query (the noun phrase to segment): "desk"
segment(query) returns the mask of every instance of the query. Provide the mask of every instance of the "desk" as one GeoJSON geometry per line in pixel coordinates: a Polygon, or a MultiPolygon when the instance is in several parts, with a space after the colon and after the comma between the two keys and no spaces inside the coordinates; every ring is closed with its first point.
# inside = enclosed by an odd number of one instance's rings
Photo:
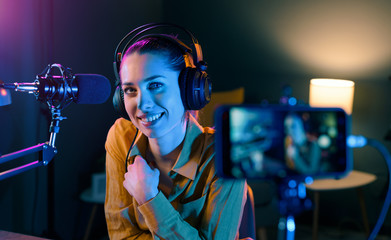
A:
{"type": "Polygon", "coordinates": [[[310,185],[306,185],[307,189],[314,191],[314,203],[313,226],[313,240],[317,240],[318,228],[319,206],[319,193],[322,191],[340,190],[347,189],[356,188],[361,209],[363,222],[366,234],[369,236],[370,232],[369,226],[363,193],[362,191],[362,187],[376,180],[376,176],[372,174],[359,171],[353,170],[344,178],[340,179],[322,179],[316,180],[310,185]]]}
{"type": "Polygon", "coordinates": [[[0,239],[5,240],[39,240],[44,240],[47,238],[42,238],[38,237],[30,236],[16,233],[5,231],[0,230],[0,239]]]}

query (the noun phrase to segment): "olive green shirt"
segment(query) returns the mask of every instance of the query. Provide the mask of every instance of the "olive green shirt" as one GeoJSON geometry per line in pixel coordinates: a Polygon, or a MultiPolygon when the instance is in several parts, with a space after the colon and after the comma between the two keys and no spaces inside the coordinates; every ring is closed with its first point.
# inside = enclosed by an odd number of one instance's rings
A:
{"type": "MultiPolygon", "coordinates": [[[[163,187],[159,182],[159,192],[157,196],[140,206],[123,186],[125,170],[125,158],[135,134],[136,130],[132,123],[124,119],[118,119],[108,133],[106,144],[106,172],[107,176],[105,208],[105,213],[110,239],[184,239],[188,240],[195,239],[218,239],[225,240],[236,239],[246,197],[247,186],[245,180],[228,180],[217,177],[214,165],[214,147],[213,129],[201,127],[194,118],[190,117],[182,150],[168,175],[173,180],[173,187],[168,191],[163,191],[163,187]]],[[[129,165],[133,162],[135,156],[140,155],[145,158],[145,152],[148,142],[147,137],[140,133],[130,154],[129,165]]]]}

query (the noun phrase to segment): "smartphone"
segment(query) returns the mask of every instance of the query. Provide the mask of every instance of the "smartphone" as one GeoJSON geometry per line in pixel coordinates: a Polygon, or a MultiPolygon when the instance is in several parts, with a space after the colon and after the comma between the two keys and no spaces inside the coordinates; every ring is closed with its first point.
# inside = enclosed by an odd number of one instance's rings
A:
{"type": "Polygon", "coordinates": [[[265,179],[270,178],[305,178],[309,176],[316,178],[329,177],[339,178],[345,176],[352,168],[352,158],[346,140],[350,129],[347,115],[341,108],[313,108],[308,106],[256,105],[222,105],[215,110],[215,126],[216,168],[218,175],[227,178],[265,179]]]}

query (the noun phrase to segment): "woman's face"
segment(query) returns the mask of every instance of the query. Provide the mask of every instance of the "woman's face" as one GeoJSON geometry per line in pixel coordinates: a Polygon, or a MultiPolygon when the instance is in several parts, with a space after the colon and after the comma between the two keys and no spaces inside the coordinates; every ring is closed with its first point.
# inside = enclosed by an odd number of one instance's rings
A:
{"type": "Polygon", "coordinates": [[[183,126],[185,110],[182,103],[178,81],[179,71],[171,70],[168,66],[166,57],[161,55],[148,53],[140,55],[139,53],[132,53],[124,58],[121,68],[120,76],[122,83],[122,87],[124,94],[124,101],[126,110],[133,124],[149,138],[157,138],[162,137],[169,133],[174,134],[176,129],[180,130],[183,126]]]}
{"type": "Polygon", "coordinates": [[[304,128],[302,120],[298,117],[288,116],[285,122],[287,130],[287,133],[292,137],[294,142],[299,145],[303,145],[306,141],[306,137],[304,128]]]}

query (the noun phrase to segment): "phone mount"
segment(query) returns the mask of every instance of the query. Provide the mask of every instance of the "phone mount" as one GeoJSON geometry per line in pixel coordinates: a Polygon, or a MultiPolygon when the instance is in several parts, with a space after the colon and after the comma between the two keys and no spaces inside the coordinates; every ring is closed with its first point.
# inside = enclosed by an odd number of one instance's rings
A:
{"type": "MultiPolygon", "coordinates": [[[[7,178],[21,173],[26,171],[40,166],[44,166],[48,165],[53,158],[57,152],[55,145],[56,136],[60,129],[59,125],[62,120],[66,119],[66,117],[61,116],[61,110],[70,104],[71,101],[67,98],[63,97],[61,101],[56,100],[55,94],[59,94],[54,92],[52,96],[48,96],[44,99],[40,99],[36,96],[38,100],[46,102],[51,112],[51,123],[49,131],[50,133],[50,138],[48,142],[43,143],[24,149],[15,152],[0,156],[0,164],[34,153],[39,152],[39,159],[30,163],[4,171],[0,173],[0,181],[7,178]]],[[[69,68],[65,68],[59,64],[51,64],[44,70],[42,74],[38,75],[37,78],[54,79],[53,71],[57,70],[61,73],[61,77],[64,84],[71,83],[75,77],[69,68]]]]}
{"type": "Polygon", "coordinates": [[[294,238],[296,227],[295,223],[294,216],[306,210],[308,210],[312,207],[312,203],[310,199],[306,198],[306,188],[305,184],[311,184],[314,180],[310,177],[304,179],[292,178],[281,178],[277,180],[279,189],[278,188],[279,204],[279,210],[282,217],[279,219],[277,239],[280,240],[293,240],[294,238]]]}

